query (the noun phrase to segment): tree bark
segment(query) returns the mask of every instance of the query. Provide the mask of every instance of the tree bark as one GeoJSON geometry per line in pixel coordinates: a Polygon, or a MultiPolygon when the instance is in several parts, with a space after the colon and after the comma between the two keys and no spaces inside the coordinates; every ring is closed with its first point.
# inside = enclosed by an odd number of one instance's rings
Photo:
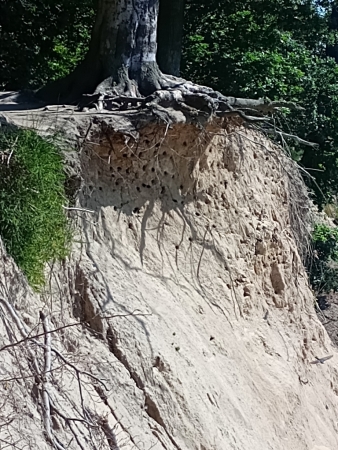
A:
{"type": "Polygon", "coordinates": [[[184,12],[185,0],[160,0],[158,32],[158,51],[157,58],[160,69],[165,73],[176,76],[180,75],[181,52],[182,46],[184,12]]]}
{"type": "Polygon", "coordinates": [[[155,91],[168,86],[168,81],[161,73],[156,62],[157,42],[157,27],[159,0],[98,0],[98,7],[89,50],[85,60],[67,77],[43,88],[37,92],[37,96],[49,102],[63,103],[76,101],[83,94],[102,91],[111,94],[121,94],[135,96],[151,94],[155,91]]]}

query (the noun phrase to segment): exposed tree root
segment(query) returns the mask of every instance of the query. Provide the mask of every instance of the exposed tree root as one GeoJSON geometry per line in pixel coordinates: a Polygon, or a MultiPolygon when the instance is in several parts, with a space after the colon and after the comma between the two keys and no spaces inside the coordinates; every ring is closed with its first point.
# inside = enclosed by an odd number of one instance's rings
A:
{"type": "Polygon", "coordinates": [[[270,135],[294,140],[301,144],[313,147],[317,145],[304,140],[297,136],[285,133],[281,130],[276,128],[272,116],[282,108],[301,111],[304,109],[292,102],[274,101],[267,99],[248,99],[226,96],[208,87],[198,85],[180,78],[164,75],[160,73],[161,77],[156,77],[158,89],[148,96],[141,95],[135,82],[130,80],[112,88],[111,79],[107,80],[99,85],[94,94],[84,95],[78,105],[79,110],[88,112],[94,109],[98,112],[102,112],[135,110],[147,112],[168,124],[183,122],[193,123],[203,125],[212,118],[239,117],[244,123],[255,124],[263,131],[270,135]]]}

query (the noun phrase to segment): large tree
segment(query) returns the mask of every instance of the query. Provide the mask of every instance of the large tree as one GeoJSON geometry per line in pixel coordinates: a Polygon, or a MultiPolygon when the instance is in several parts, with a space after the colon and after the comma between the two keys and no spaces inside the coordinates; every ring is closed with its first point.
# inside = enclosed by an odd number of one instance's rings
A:
{"type": "MultiPolygon", "coordinates": [[[[159,0],[97,0],[97,13],[89,50],[85,59],[70,75],[56,82],[44,87],[37,92],[38,96],[52,102],[72,102],[76,100],[83,94],[101,91],[132,96],[149,95],[155,91],[172,86],[175,82],[172,77],[164,75],[159,69],[156,58],[157,52],[157,28],[159,8],[159,0]]],[[[161,0],[161,23],[163,28],[160,35],[162,66],[167,73],[178,74],[179,70],[180,52],[183,21],[183,8],[184,0],[161,0]],[[176,33],[176,41],[172,35],[176,33]]]]}

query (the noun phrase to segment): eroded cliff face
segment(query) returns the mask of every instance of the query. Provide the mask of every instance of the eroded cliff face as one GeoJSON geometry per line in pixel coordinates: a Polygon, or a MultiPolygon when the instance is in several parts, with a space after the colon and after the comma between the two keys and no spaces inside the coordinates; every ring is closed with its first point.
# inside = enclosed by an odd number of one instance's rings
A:
{"type": "MultiPolygon", "coordinates": [[[[336,449],[338,445],[337,355],[314,311],[314,301],[299,254],[306,231],[308,203],[304,188],[292,164],[281,151],[260,135],[233,121],[209,124],[204,131],[185,123],[171,128],[154,124],[140,129],[138,141],[108,128],[94,127],[80,151],[83,185],[75,209],[70,212],[78,230],[71,258],[51,272],[46,293],[38,295],[31,292],[11,260],[1,248],[1,297],[14,306],[28,333],[40,334],[39,311],[48,315],[51,329],[66,327],[51,334],[53,368],[48,385],[54,447],[75,449],[238,450],[303,450],[336,449]],[[324,364],[311,364],[315,357],[335,355],[324,364]]],[[[0,438],[21,448],[50,449],[45,433],[43,406],[39,394],[44,384],[33,376],[31,350],[42,372],[46,350],[31,341],[1,351],[0,387],[2,400],[0,438]]],[[[22,333],[2,300],[1,347],[22,339],[22,333]]]]}

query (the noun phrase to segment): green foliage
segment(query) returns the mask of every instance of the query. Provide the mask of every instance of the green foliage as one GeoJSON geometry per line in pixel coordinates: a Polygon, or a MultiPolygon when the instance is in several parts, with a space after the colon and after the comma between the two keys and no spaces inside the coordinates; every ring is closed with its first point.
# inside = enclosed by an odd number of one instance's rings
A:
{"type": "Polygon", "coordinates": [[[1,0],[0,5],[0,89],[17,90],[25,88],[36,88],[49,81],[63,76],[71,70],[83,59],[89,44],[90,34],[94,19],[94,12],[91,0],[1,0]]]}
{"type": "Polygon", "coordinates": [[[290,150],[304,167],[308,168],[317,181],[315,185],[309,178],[305,179],[316,194],[316,201],[320,204],[329,200],[338,194],[338,67],[334,59],[327,57],[329,46],[338,42],[338,33],[329,21],[333,1],[295,0],[278,0],[273,2],[269,0],[234,0],[211,0],[207,2],[198,0],[187,0],[185,31],[185,41],[183,55],[183,76],[201,84],[206,84],[228,95],[257,98],[266,97],[272,100],[294,101],[306,109],[303,113],[286,111],[277,118],[277,124],[284,129],[305,139],[319,144],[318,148],[302,147],[290,142],[290,150]]]}
{"type": "Polygon", "coordinates": [[[311,283],[316,292],[328,292],[331,290],[338,291],[338,228],[333,228],[323,224],[316,224],[312,235],[313,249],[314,257],[309,265],[309,274],[311,283]]]}
{"type": "Polygon", "coordinates": [[[46,263],[55,260],[65,258],[69,253],[71,238],[71,231],[63,207],[67,202],[64,191],[65,178],[61,155],[51,140],[43,139],[33,131],[27,130],[1,130],[0,135],[0,235],[8,252],[26,275],[29,282],[33,288],[38,289],[44,284],[44,268],[46,263]]]}

